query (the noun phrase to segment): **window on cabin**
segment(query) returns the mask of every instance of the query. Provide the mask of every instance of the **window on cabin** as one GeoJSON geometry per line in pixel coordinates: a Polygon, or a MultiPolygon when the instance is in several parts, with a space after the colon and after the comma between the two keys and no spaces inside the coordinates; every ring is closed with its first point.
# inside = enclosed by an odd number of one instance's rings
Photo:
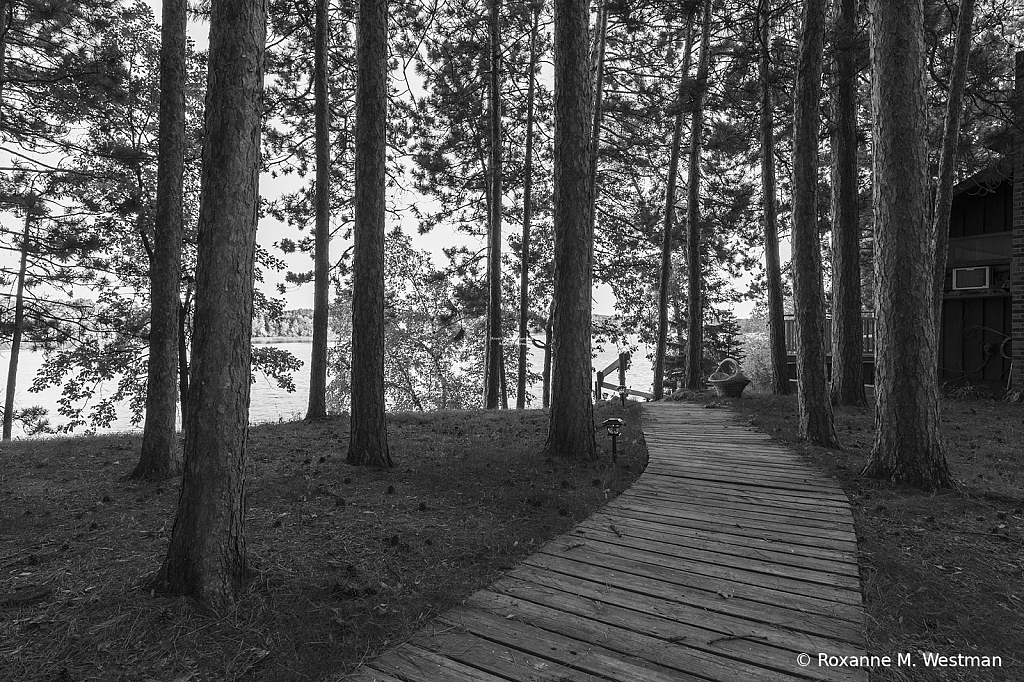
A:
{"type": "Polygon", "coordinates": [[[979,263],[1007,262],[1011,260],[1013,232],[1004,232],[994,234],[974,237],[950,239],[947,262],[951,266],[955,266],[979,263]]]}

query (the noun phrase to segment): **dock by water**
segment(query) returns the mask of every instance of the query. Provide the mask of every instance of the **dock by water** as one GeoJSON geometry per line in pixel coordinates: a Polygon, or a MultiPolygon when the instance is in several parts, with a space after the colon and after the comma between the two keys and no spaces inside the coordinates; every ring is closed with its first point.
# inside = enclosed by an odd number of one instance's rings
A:
{"type": "Polygon", "coordinates": [[[820,666],[819,653],[835,657],[863,655],[863,613],[853,520],[845,494],[834,482],[813,470],[792,451],[738,422],[729,411],[685,403],[645,404],[644,432],[650,457],[647,469],[631,488],[567,534],[550,541],[496,583],[470,596],[463,605],[442,615],[402,645],[373,660],[345,679],[366,682],[622,681],[627,682],[711,681],[722,682],[819,680],[868,681],[867,670],[840,665],[820,666]]]}

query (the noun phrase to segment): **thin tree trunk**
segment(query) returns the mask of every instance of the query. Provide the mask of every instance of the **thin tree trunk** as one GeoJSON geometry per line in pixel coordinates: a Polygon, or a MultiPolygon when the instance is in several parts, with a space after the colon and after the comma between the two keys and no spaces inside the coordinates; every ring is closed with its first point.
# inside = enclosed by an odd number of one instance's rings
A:
{"type": "Polygon", "coordinates": [[[787,395],[791,392],[786,351],[784,309],[777,213],[775,161],[774,110],[770,54],[770,36],[771,0],[761,0],[759,11],[761,51],[760,59],[761,111],[760,123],[761,153],[761,176],[763,203],[765,252],[768,308],[769,350],[771,361],[772,391],[778,395],[787,395]]]}
{"type": "Polygon", "coordinates": [[[798,404],[801,436],[811,443],[828,447],[838,447],[825,375],[825,322],[820,239],[817,222],[818,148],[819,114],[825,10],[825,0],[805,0],[801,30],[794,108],[792,257],[797,336],[798,404]]]}
{"type": "Polygon", "coordinates": [[[0,0],[0,130],[3,129],[4,110],[3,101],[4,86],[6,83],[6,59],[7,35],[13,22],[13,10],[14,0],[0,0]]]}
{"type": "Polygon", "coordinates": [[[591,249],[593,237],[589,216],[591,203],[590,164],[591,91],[589,77],[587,0],[562,0],[554,5],[554,106],[555,122],[554,145],[554,253],[555,281],[554,285],[553,356],[550,417],[545,452],[550,455],[589,460],[596,456],[591,391],[591,286],[592,276],[591,249]]]}
{"type": "Polygon", "coordinates": [[[674,228],[675,200],[684,115],[683,101],[685,97],[692,52],[693,30],[692,32],[693,12],[688,13],[680,78],[676,104],[678,108],[675,115],[667,182],[659,283],[658,318],[658,333],[655,350],[654,381],[653,392],[654,400],[661,400],[664,395],[665,357],[669,322],[668,318],[669,288],[671,274],[672,232],[674,228]]]}
{"type": "Polygon", "coordinates": [[[187,417],[187,410],[189,389],[188,376],[189,372],[188,351],[188,341],[186,337],[186,324],[189,305],[188,300],[188,295],[186,295],[186,302],[179,303],[178,314],[178,364],[179,400],[182,418],[182,432],[186,434],[188,430],[187,417]]]}
{"type": "Polygon", "coordinates": [[[24,294],[28,257],[30,245],[30,237],[33,202],[26,201],[25,208],[26,213],[25,218],[19,269],[16,291],[14,324],[12,332],[11,346],[3,417],[2,440],[6,441],[11,440],[14,414],[14,399],[16,390],[20,348],[24,327],[24,294]]]}
{"type": "Polygon", "coordinates": [[[921,0],[870,0],[875,222],[875,271],[877,316],[875,441],[863,475],[930,489],[954,486],[945,458],[939,432],[937,380],[937,326],[935,322],[935,253],[932,227],[929,223],[928,168],[926,140],[927,100],[923,73],[925,54],[921,0]]]}
{"type": "Polygon", "coordinates": [[[949,237],[949,228],[958,141],[971,42],[975,4],[975,0],[961,0],[953,65],[950,81],[938,173],[934,214],[934,230],[936,242],[935,261],[935,318],[937,335],[941,338],[942,311],[949,237]]]}
{"type": "Polygon", "coordinates": [[[693,390],[700,388],[703,378],[702,364],[703,356],[703,290],[701,217],[700,210],[700,163],[702,146],[704,97],[707,86],[710,61],[710,24],[712,5],[711,0],[705,0],[703,9],[701,51],[696,78],[691,127],[688,188],[686,244],[687,282],[687,331],[686,388],[693,390]]]}
{"type": "Polygon", "coordinates": [[[549,307],[549,313],[545,321],[545,338],[544,355],[542,375],[543,390],[542,399],[542,407],[546,409],[550,406],[551,382],[553,334],[554,300],[553,298],[549,307]]]}
{"type": "Polygon", "coordinates": [[[347,463],[357,465],[392,466],[387,437],[384,394],[384,261],[387,87],[387,25],[388,11],[387,0],[360,0],[358,17],[356,113],[355,210],[352,318],[351,425],[347,463]]]}
{"type": "Polygon", "coordinates": [[[315,217],[313,335],[310,362],[310,384],[306,420],[317,420],[327,418],[326,398],[330,283],[329,279],[330,259],[330,171],[331,167],[327,65],[328,53],[328,0],[316,0],[315,12],[314,75],[315,140],[316,148],[315,217]]]}
{"type": "Polygon", "coordinates": [[[266,31],[266,5],[245,0],[214,0],[211,13],[209,63],[199,229],[191,388],[188,405],[183,478],[177,514],[158,582],[173,594],[188,595],[217,608],[234,602],[250,575],[244,535],[244,484],[251,374],[251,338],[256,227],[258,213],[264,50],[266,31]]]}
{"type": "MultiPolygon", "coordinates": [[[[603,90],[608,19],[609,12],[607,3],[603,1],[597,23],[595,39],[596,44],[595,54],[592,111],[593,119],[591,130],[589,176],[589,182],[591,188],[589,214],[590,230],[593,234],[596,224],[596,207],[598,195],[597,172],[600,153],[600,138],[603,115],[603,90]]],[[[593,241],[591,241],[591,247],[590,259],[593,263],[593,241]]]]}
{"type": "Polygon", "coordinates": [[[178,392],[178,359],[182,241],[184,232],[183,215],[183,186],[186,139],[185,91],[187,78],[187,2],[183,0],[163,0],[160,64],[160,107],[154,247],[150,266],[151,298],[150,344],[145,422],[139,461],[131,475],[134,479],[163,480],[178,475],[181,471],[176,424],[178,392]]]}
{"type": "Polygon", "coordinates": [[[856,91],[857,81],[856,54],[856,0],[840,0],[835,23],[835,69],[833,89],[833,117],[835,125],[832,137],[833,158],[832,167],[832,232],[833,236],[832,301],[832,371],[830,392],[831,402],[836,405],[866,406],[863,367],[863,332],[860,272],[860,235],[858,177],[856,91]]]}
{"type": "Polygon", "coordinates": [[[526,400],[528,363],[529,268],[532,206],[532,188],[535,105],[535,75],[537,58],[536,44],[539,22],[540,3],[534,3],[531,7],[533,14],[530,43],[529,81],[528,85],[523,198],[523,224],[520,281],[519,338],[517,398],[517,409],[525,409],[526,400]]]}
{"type": "Polygon", "coordinates": [[[500,18],[501,0],[490,0],[490,123],[491,191],[488,250],[488,345],[485,396],[485,409],[497,409],[502,403],[502,375],[503,361],[501,293],[502,205],[502,137],[501,114],[500,73],[501,47],[500,42],[500,18]]]}

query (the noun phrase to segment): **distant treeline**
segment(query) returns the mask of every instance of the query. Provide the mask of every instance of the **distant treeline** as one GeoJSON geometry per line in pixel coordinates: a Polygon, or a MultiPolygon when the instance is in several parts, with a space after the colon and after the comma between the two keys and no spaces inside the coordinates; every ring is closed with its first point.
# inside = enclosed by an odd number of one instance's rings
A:
{"type": "Polygon", "coordinates": [[[269,317],[259,314],[254,317],[252,336],[256,338],[277,337],[311,337],[313,333],[313,309],[300,309],[283,311],[279,316],[269,317]]]}

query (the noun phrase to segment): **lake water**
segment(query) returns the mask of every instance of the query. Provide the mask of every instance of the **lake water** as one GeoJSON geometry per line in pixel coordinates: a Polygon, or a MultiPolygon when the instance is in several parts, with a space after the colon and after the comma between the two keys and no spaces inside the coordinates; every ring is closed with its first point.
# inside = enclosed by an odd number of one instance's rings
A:
{"type": "MultiPolygon", "coordinates": [[[[251,389],[250,408],[250,422],[254,424],[302,419],[306,412],[309,386],[308,365],[311,353],[311,342],[301,341],[290,343],[273,343],[278,347],[290,352],[303,362],[303,368],[296,372],[293,378],[296,389],[293,393],[279,388],[273,380],[259,374],[251,389]]],[[[15,399],[15,407],[41,406],[49,410],[48,420],[54,428],[66,423],[67,419],[57,414],[58,401],[61,396],[61,386],[56,386],[35,394],[28,390],[43,361],[43,353],[23,348],[19,356],[18,387],[15,399]]],[[[651,391],[653,379],[652,363],[646,358],[649,348],[642,346],[634,355],[627,377],[627,385],[632,389],[647,392],[651,391]]],[[[98,429],[101,433],[141,430],[141,425],[131,425],[131,413],[126,404],[117,409],[118,419],[107,429],[98,429]]],[[[603,369],[617,358],[617,348],[607,346],[596,355],[593,364],[595,369],[603,369]]],[[[4,349],[0,355],[0,392],[6,385],[10,349],[4,349]]],[[[543,363],[543,351],[531,347],[531,369],[539,372],[543,363]]],[[[115,387],[100,385],[98,395],[109,395],[115,387]]],[[[531,391],[538,396],[535,407],[539,407],[540,386],[532,386],[531,391]]],[[[606,379],[607,384],[618,384],[617,374],[606,379]]],[[[24,436],[19,427],[15,424],[14,437],[24,436]]]]}

